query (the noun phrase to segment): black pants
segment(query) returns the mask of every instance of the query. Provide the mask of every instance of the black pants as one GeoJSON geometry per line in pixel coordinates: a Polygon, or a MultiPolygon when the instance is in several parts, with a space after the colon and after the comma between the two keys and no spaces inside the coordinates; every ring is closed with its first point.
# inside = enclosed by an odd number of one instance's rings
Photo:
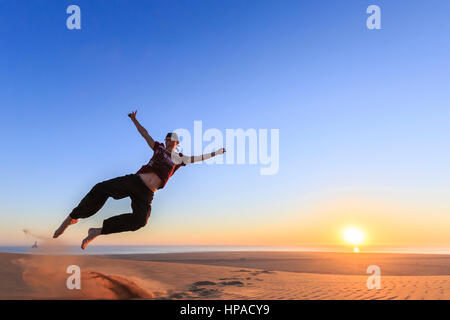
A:
{"type": "Polygon", "coordinates": [[[146,225],[148,219],[151,211],[151,203],[154,193],[148,188],[137,174],[129,174],[123,176],[101,182],[95,185],[90,191],[81,201],[77,207],[70,213],[70,217],[74,219],[85,218],[92,216],[102,208],[108,198],[121,199],[127,197],[131,198],[132,213],[127,213],[112,217],[103,221],[102,234],[107,234],[128,231],[134,231],[146,225]]]}

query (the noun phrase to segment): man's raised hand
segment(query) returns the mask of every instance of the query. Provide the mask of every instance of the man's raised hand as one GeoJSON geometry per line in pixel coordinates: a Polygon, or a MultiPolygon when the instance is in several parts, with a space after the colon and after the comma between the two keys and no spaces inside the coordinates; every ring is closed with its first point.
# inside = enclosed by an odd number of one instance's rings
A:
{"type": "Polygon", "coordinates": [[[128,116],[133,120],[137,119],[136,118],[137,110],[136,111],[129,113],[128,116]]]}

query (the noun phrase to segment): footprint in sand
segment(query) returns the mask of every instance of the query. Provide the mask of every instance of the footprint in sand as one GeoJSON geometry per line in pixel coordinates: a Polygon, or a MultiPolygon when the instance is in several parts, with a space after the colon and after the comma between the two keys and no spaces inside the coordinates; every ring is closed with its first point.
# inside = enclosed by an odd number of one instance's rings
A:
{"type": "MultiPolygon", "coordinates": [[[[218,289],[214,288],[204,288],[201,286],[214,286],[218,285],[218,283],[211,281],[199,281],[192,283],[189,287],[188,291],[198,297],[209,297],[209,296],[217,298],[221,296],[222,292],[218,289]]],[[[190,296],[192,297],[190,298],[196,298],[194,297],[190,296]]]]}
{"type": "Polygon", "coordinates": [[[216,283],[211,281],[198,281],[192,284],[194,286],[211,285],[216,285],[216,283]]]}
{"type": "Polygon", "coordinates": [[[215,294],[219,294],[220,292],[220,291],[216,289],[212,289],[200,288],[194,287],[196,288],[191,288],[191,292],[196,294],[202,297],[210,296],[215,294]]]}
{"type": "Polygon", "coordinates": [[[244,284],[244,283],[240,281],[236,281],[237,280],[233,281],[223,281],[218,284],[224,285],[228,285],[226,286],[232,285],[243,286],[244,284]]]}
{"type": "Polygon", "coordinates": [[[169,299],[182,299],[186,297],[189,297],[189,295],[183,292],[176,292],[178,293],[174,293],[170,295],[169,294],[169,299]]]}

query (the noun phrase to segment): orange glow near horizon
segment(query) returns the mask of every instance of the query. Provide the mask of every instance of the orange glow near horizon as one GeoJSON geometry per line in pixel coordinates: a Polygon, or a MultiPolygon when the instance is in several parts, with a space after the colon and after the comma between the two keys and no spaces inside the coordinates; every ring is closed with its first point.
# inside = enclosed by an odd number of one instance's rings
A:
{"type": "MultiPolygon", "coordinates": [[[[289,246],[307,248],[325,248],[329,250],[342,250],[353,252],[356,247],[362,252],[378,251],[395,249],[408,251],[433,252],[450,251],[450,241],[448,235],[448,227],[450,223],[448,212],[450,205],[442,206],[443,200],[435,199],[436,205],[429,205],[433,201],[408,194],[407,200],[399,196],[373,195],[361,195],[352,190],[347,192],[340,192],[325,194],[320,193],[283,203],[283,207],[273,204],[262,208],[250,206],[241,210],[217,210],[213,213],[201,204],[192,204],[183,215],[176,215],[173,211],[156,206],[147,226],[135,232],[129,232],[99,237],[92,245],[136,245],[215,246],[289,246]],[[413,203],[408,200],[413,198],[419,199],[413,203]]],[[[22,245],[31,246],[36,238],[22,232],[24,228],[28,229],[35,235],[48,238],[48,243],[55,244],[79,245],[87,233],[88,228],[101,226],[102,220],[116,213],[107,208],[103,212],[89,219],[82,220],[71,228],[57,241],[50,237],[65,216],[53,214],[46,217],[44,212],[34,212],[36,219],[13,219],[2,223],[0,241],[1,245],[22,245]]],[[[20,216],[21,212],[12,212],[11,217],[20,216]]],[[[43,245],[42,240],[37,241],[43,245]]]]}

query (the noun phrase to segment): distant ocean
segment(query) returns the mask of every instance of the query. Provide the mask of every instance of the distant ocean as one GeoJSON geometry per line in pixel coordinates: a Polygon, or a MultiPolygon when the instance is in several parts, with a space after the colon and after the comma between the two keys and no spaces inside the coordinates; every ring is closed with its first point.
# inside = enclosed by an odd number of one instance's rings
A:
{"type": "MultiPolygon", "coordinates": [[[[151,246],[147,245],[143,246],[123,246],[125,245],[109,246],[95,245],[88,247],[85,251],[81,250],[79,246],[73,246],[69,245],[63,246],[47,246],[43,245],[36,248],[31,248],[31,246],[0,246],[0,252],[7,253],[34,254],[86,254],[95,255],[118,254],[145,254],[168,253],[198,252],[231,251],[273,251],[324,252],[352,252],[353,248],[341,246],[327,247],[323,246],[311,247],[295,247],[291,246],[287,247],[275,246],[151,246]]],[[[367,252],[400,253],[435,254],[450,254],[450,247],[373,247],[367,248],[361,247],[361,253],[367,252]]]]}
{"type": "Polygon", "coordinates": [[[81,250],[80,246],[73,246],[69,245],[63,246],[46,246],[42,245],[37,248],[31,248],[31,246],[0,246],[0,252],[28,254],[89,254],[93,255],[116,254],[139,254],[172,253],[195,252],[232,251],[327,251],[319,248],[280,247],[256,246],[147,246],[131,246],[119,245],[115,246],[107,245],[90,246],[85,250],[81,250]]]}

